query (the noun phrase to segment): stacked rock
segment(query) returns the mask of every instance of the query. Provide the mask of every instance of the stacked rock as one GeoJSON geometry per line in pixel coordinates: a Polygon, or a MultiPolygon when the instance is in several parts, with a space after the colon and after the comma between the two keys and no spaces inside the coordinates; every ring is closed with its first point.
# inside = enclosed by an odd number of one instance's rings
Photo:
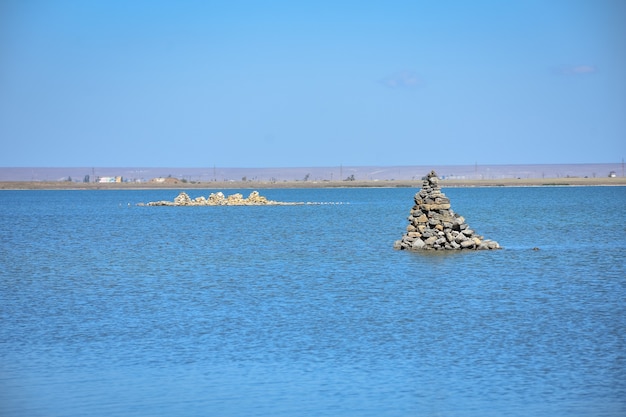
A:
{"type": "Polygon", "coordinates": [[[470,249],[474,250],[493,249],[500,249],[499,243],[485,239],[474,232],[465,221],[463,217],[453,212],[448,198],[440,191],[439,180],[434,169],[424,179],[422,189],[414,197],[415,204],[411,210],[408,218],[409,224],[402,238],[394,243],[394,248],[402,250],[455,250],[470,249]]]}
{"type": "Polygon", "coordinates": [[[137,205],[158,206],[220,206],[224,205],[233,206],[271,205],[300,205],[305,203],[297,202],[282,202],[269,200],[265,197],[260,195],[257,191],[252,191],[248,197],[244,198],[242,194],[238,193],[226,196],[223,192],[212,193],[206,198],[202,196],[192,199],[187,193],[182,192],[172,201],[161,201],[149,202],[145,204],[141,203],[137,205]]]}

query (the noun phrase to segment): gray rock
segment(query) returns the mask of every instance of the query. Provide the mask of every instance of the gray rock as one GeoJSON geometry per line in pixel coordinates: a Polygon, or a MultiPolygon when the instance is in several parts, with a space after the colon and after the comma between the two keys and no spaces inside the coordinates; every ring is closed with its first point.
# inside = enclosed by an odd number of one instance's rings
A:
{"type": "Polygon", "coordinates": [[[428,221],[428,224],[432,226],[436,226],[436,225],[440,224],[440,221],[434,218],[430,218],[428,221]]]}
{"type": "Polygon", "coordinates": [[[394,248],[399,249],[422,250],[444,250],[474,249],[488,250],[501,248],[497,242],[489,240],[485,240],[471,229],[463,217],[453,211],[451,207],[450,201],[440,189],[437,174],[432,170],[424,179],[422,188],[414,196],[415,205],[411,208],[405,235],[401,240],[394,243],[394,248]]]}
{"type": "Polygon", "coordinates": [[[425,246],[425,242],[420,239],[418,239],[414,241],[411,246],[412,249],[417,250],[421,249],[425,246]]]}
{"type": "Polygon", "coordinates": [[[471,239],[466,239],[460,243],[460,246],[465,249],[470,248],[472,248],[475,244],[475,242],[471,239]]]}
{"type": "Polygon", "coordinates": [[[464,241],[470,239],[464,235],[465,234],[460,233],[456,236],[455,241],[455,242],[460,243],[464,241]]]}

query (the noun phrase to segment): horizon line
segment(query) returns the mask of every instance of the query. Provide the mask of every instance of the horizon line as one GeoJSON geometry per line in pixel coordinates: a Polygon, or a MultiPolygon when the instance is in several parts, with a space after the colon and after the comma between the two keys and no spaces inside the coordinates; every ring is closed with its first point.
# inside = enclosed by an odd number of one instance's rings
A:
{"type": "Polygon", "coordinates": [[[439,163],[431,164],[426,163],[390,165],[382,164],[346,164],[324,165],[272,166],[248,166],[218,165],[218,164],[198,166],[164,165],[22,165],[0,166],[0,169],[24,169],[43,168],[47,169],[80,168],[171,168],[194,169],[218,168],[225,169],[288,169],[313,168],[359,167],[423,167],[427,166],[444,167],[490,166],[543,166],[566,165],[599,165],[624,164],[624,158],[620,161],[606,162],[563,162],[545,163],[547,162],[535,163],[530,162],[524,163],[485,163],[443,164],[439,163]]]}

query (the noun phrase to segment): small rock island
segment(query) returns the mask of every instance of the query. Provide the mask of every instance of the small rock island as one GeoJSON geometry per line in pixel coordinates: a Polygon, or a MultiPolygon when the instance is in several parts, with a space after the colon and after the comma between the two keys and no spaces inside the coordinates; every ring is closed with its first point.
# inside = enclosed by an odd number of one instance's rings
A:
{"type": "Polygon", "coordinates": [[[260,195],[258,191],[252,191],[248,197],[244,198],[242,194],[238,193],[226,196],[222,192],[212,193],[206,198],[202,196],[192,199],[186,192],[182,192],[172,201],[163,201],[149,202],[145,204],[141,203],[138,205],[157,206],[247,206],[270,205],[302,205],[302,202],[282,202],[269,200],[265,197],[260,195]]]}
{"type": "Polygon", "coordinates": [[[460,215],[453,212],[449,199],[440,190],[438,177],[434,169],[424,179],[422,189],[414,197],[415,204],[412,208],[408,217],[409,223],[402,238],[394,243],[394,248],[400,250],[480,250],[501,249],[500,245],[494,241],[485,239],[474,232],[460,215]]]}

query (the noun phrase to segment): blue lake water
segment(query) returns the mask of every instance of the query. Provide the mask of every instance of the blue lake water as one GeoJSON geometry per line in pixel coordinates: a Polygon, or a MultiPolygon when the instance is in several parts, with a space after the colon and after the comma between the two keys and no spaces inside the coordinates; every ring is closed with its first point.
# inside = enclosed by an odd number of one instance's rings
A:
{"type": "MultiPolygon", "coordinates": [[[[263,190],[261,194],[273,200],[337,202],[345,204],[262,207],[137,207],[138,202],[174,199],[176,190],[106,191],[0,191],[0,416],[615,416],[626,416],[626,187],[541,187],[537,188],[444,188],[454,211],[464,216],[472,229],[504,246],[503,251],[415,253],[393,250],[393,242],[403,235],[416,189],[333,189],[263,190]]],[[[189,190],[190,197],[211,194],[211,190],[189,190]]]]}

